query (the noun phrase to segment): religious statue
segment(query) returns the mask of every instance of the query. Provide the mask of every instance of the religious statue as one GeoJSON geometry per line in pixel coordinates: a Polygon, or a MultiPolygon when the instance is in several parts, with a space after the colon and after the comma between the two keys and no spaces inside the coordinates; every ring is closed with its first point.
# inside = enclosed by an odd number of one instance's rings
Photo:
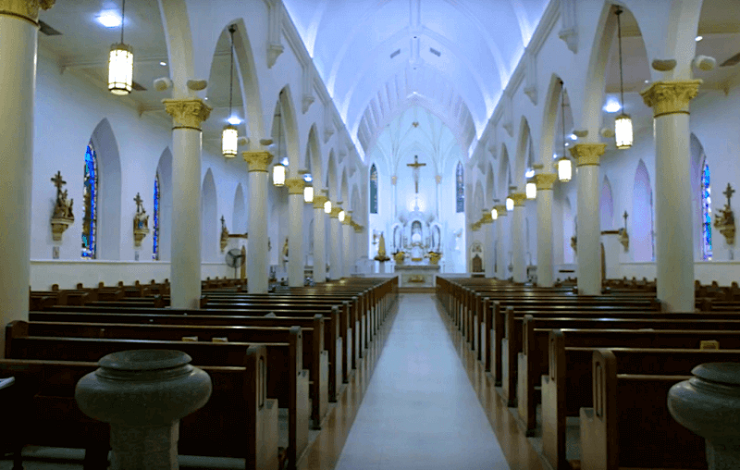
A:
{"type": "Polygon", "coordinates": [[[735,191],[731,186],[729,182],[726,189],[723,193],[727,198],[727,202],[724,207],[718,211],[719,215],[715,219],[714,226],[719,229],[720,233],[724,236],[728,245],[733,245],[735,238],[735,229],[734,214],[731,208],[731,198],[735,191]]]}
{"type": "Polygon", "coordinates": [[[412,168],[415,185],[415,194],[418,194],[419,190],[419,178],[420,168],[427,165],[424,163],[419,163],[417,154],[414,157],[414,163],[410,164],[407,164],[407,166],[412,168]]]}
{"type": "Polygon", "coordinates": [[[68,198],[68,190],[62,191],[62,187],[67,183],[62,179],[61,172],[58,172],[51,180],[54,184],[57,190],[55,205],[53,211],[51,221],[53,241],[61,241],[63,232],[74,222],[73,205],[73,199],[68,198]]]}
{"type": "Polygon", "coordinates": [[[378,250],[377,254],[374,259],[381,262],[389,261],[390,259],[386,253],[385,241],[383,232],[380,233],[378,245],[378,250]]]}
{"type": "Polygon", "coordinates": [[[623,246],[625,251],[628,251],[629,247],[629,236],[627,230],[627,222],[628,214],[625,210],[623,217],[625,221],[624,227],[618,230],[619,241],[623,246]]]}
{"type": "Polygon", "coordinates": [[[135,247],[141,247],[141,242],[149,232],[148,225],[148,216],[143,206],[143,201],[138,192],[137,195],[134,199],[134,201],[137,205],[136,213],[133,222],[133,227],[135,247]]]}
{"type": "Polygon", "coordinates": [[[397,265],[403,264],[405,259],[405,252],[401,251],[397,251],[393,256],[393,257],[397,265]]]}
{"type": "Polygon", "coordinates": [[[283,263],[287,263],[289,259],[289,244],[288,237],[286,237],[284,245],[282,249],[283,263]]]}
{"type": "Polygon", "coordinates": [[[229,238],[229,232],[225,224],[225,219],[223,215],[222,216],[220,220],[221,220],[221,224],[220,247],[222,254],[228,244],[229,238]]]}

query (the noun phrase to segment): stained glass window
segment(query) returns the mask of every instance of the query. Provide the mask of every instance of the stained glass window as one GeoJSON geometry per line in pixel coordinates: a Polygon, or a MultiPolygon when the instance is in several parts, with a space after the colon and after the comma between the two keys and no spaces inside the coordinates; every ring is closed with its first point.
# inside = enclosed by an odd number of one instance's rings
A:
{"type": "Polygon", "coordinates": [[[461,162],[459,162],[456,169],[456,212],[460,213],[465,211],[464,180],[464,170],[461,162]]]}
{"type": "Polygon", "coordinates": [[[374,163],[371,168],[370,175],[370,214],[378,214],[378,175],[376,167],[374,163]]]}
{"type": "Polygon", "coordinates": [[[98,192],[98,186],[97,159],[95,150],[91,141],[87,147],[85,157],[84,180],[83,196],[84,214],[82,230],[81,257],[88,259],[96,259],[97,228],[98,192]]]}
{"type": "Polygon", "coordinates": [[[160,204],[160,189],[159,174],[156,173],[154,182],[153,213],[153,251],[152,260],[159,260],[159,226],[160,204]]]}
{"type": "Polygon", "coordinates": [[[702,252],[704,260],[712,260],[712,249],[711,202],[710,169],[705,159],[702,166],[701,179],[701,195],[702,217],[702,252]]]}

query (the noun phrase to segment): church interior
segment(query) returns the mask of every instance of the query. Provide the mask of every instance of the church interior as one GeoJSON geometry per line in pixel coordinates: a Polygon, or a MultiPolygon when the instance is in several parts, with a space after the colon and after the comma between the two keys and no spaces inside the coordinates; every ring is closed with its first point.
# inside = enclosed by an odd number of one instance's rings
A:
{"type": "Polygon", "coordinates": [[[740,273],[732,202],[740,180],[740,2],[728,0],[0,0],[0,353],[0,396],[5,404],[0,427],[0,470],[229,468],[253,470],[490,469],[596,470],[740,468],[740,273]]]}

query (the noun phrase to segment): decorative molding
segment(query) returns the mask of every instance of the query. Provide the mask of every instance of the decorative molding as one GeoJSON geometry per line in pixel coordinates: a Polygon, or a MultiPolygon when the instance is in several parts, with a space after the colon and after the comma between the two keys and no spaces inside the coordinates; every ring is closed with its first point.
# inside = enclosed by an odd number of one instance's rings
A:
{"type": "Polygon", "coordinates": [[[508,90],[505,90],[502,97],[503,105],[503,128],[506,130],[510,137],[513,137],[513,98],[511,94],[508,90]]]}
{"type": "Polygon", "coordinates": [[[282,24],[282,0],[273,0],[268,3],[268,30],[267,53],[267,60],[268,68],[272,68],[280,55],[284,52],[284,47],[281,40],[282,24]]]}
{"type": "Polygon", "coordinates": [[[515,207],[524,207],[527,199],[525,193],[513,193],[508,196],[508,197],[512,199],[514,202],[515,207]]]}
{"type": "Polygon", "coordinates": [[[499,217],[503,217],[507,216],[508,212],[506,208],[506,205],[502,204],[503,205],[495,205],[494,208],[495,209],[497,210],[498,216],[499,217]]]}
{"type": "Polygon", "coordinates": [[[165,106],[166,112],[173,117],[174,124],[174,128],[186,128],[201,131],[201,123],[207,120],[212,110],[212,108],[205,104],[203,100],[196,98],[189,98],[187,99],[166,99],[162,100],[165,106]]]}
{"type": "Polygon", "coordinates": [[[316,195],[315,193],[314,197],[313,204],[314,209],[319,209],[323,211],[324,207],[324,204],[330,199],[326,196],[322,195],[316,195]]]}
{"type": "Polygon", "coordinates": [[[579,143],[569,148],[570,154],[576,159],[578,167],[585,166],[599,166],[599,162],[600,156],[604,154],[606,146],[604,143],[579,143]]]}
{"type": "Polygon", "coordinates": [[[289,193],[291,195],[303,195],[303,189],[305,185],[305,180],[302,178],[289,178],[285,180],[285,186],[288,187],[289,193]]]}
{"type": "Polygon", "coordinates": [[[242,155],[245,161],[248,165],[248,172],[267,172],[269,166],[273,159],[273,155],[267,151],[243,151],[242,155]]]}
{"type": "Polygon", "coordinates": [[[28,20],[38,27],[39,10],[48,10],[54,6],[56,0],[0,0],[0,16],[10,16],[28,20]]]}
{"type": "Polygon", "coordinates": [[[703,80],[697,79],[696,80],[678,81],[660,81],[652,83],[651,86],[641,92],[644,101],[647,106],[653,108],[654,118],[665,115],[678,113],[685,114],[689,114],[689,102],[697,96],[698,90],[703,80]]]}
{"type": "Polygon", "coordinates": [[[315,100],[313,93],[313,68],[310,62],[302,67],[302,89],[303,93],[302,100],[302,111],[304,115],[308,110],[315,100]]]}
{"type": "Polygon", "coordinates": [[[526,70],[525,73],[525,86],[523,91],[530,99],[535,106],[537,105],[538,92],[537,83],[537,64],[536,62],[537,56],[530,47],[528,47],[523,58],[526,70]]]}
{"type": "Polygon", "coordinates": [[[339,203],[332,205],[332,209],[330,214],[329,214],[331,218],[338,219],[339,214],[342,210],[342,209],[339,205],[339,203]]]}
{"type": "Polygon", "coordinates": [[[535,178],[536,186],[538,191],[547,190],[552,190],[554,182],[557,180],[557,174],[553,173],[541,173],[536,175],[535,174],[535,178]]]}
{"type": "Polygon", "coordinates": [[[577,23],[576,0],[560,0],[561,29],[558,33],[558,37],[566,42],[567,46],[574,54],[578,52],[578,32],[577,23]]]}

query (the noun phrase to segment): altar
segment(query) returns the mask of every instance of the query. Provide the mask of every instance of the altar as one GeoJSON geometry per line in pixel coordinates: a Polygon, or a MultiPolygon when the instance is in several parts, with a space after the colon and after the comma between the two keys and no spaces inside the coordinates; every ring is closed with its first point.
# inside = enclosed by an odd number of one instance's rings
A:
{"type": "Polygon", "coordinates": [[[440,270],[440,266],[431,264],[397,264],[395,267],[395,271],[399,276],[399,287],[435,287],[435,278],[440,270]]]}

